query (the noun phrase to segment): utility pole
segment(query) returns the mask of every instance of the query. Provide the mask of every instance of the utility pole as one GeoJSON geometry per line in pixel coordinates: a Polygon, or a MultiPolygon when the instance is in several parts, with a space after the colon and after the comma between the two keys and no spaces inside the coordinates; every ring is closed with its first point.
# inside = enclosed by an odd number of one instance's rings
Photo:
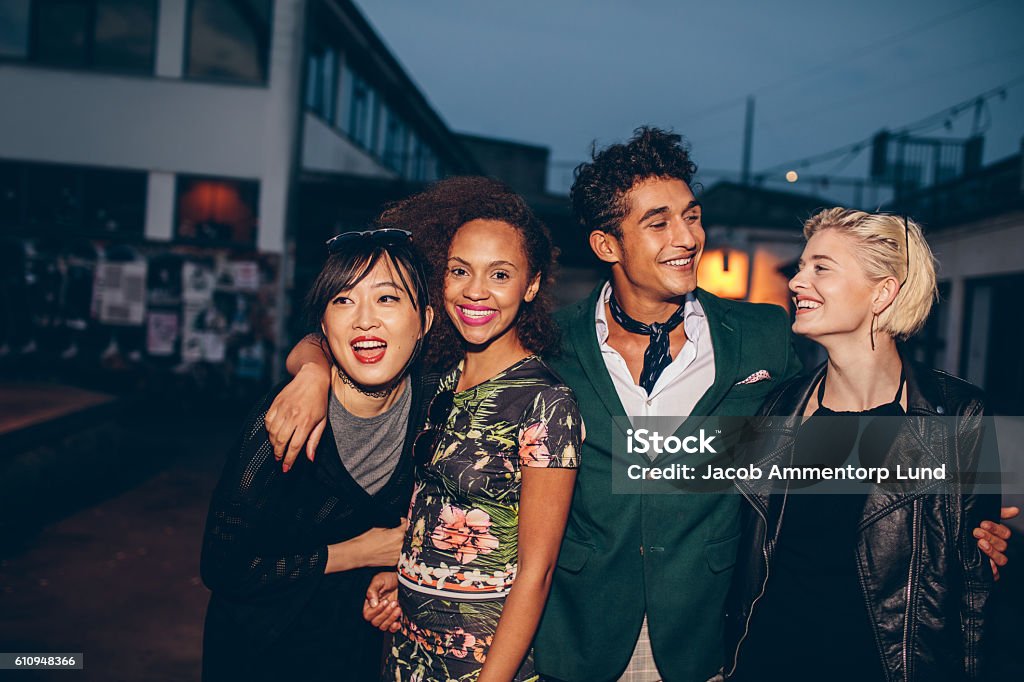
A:
{"type": "Polygon", "coordinates": [[[753,134],[754,106],[754,100],[753,96],[748,96],[746,103],[746,110],[745,127],[741,181],[743,185],[748,185],[750,181],[753,134]]]}
{"type": "Polygon", "coordinates": [[[974,107],[974,114],[971,132],[971,137],[978,135],[981,129],[981,120],[985,105],[985,101],[983,97],[979,97],[976,101],[974,107]]]}

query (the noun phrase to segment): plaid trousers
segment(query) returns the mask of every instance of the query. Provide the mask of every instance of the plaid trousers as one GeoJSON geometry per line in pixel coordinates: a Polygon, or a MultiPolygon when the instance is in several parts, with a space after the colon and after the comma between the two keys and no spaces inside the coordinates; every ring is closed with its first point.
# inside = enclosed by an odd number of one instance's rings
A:
{"type": "Polygon", "coordinates": [[[655,663],[650,642],[646,615],[645,616],[634,651],[627,667],[623,674],[619,679],[619,682],[660,682],[663,676],[659,673],[655,663]]]}

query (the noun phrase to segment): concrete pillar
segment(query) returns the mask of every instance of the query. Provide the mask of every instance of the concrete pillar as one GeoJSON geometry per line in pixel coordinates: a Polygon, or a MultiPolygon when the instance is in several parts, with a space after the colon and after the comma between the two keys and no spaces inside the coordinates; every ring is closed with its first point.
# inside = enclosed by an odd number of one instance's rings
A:
{"type": "Polygon", "coordinates": [[[301,98],[304,72],[306,0],[279,0],[275,5],[273,30],[269,60],[269,93],[265,115],[264,160],[261,179],[259,217],[260,221],[257,242],[259,251],[281,254],[281,264],[278,295],[279,304],[275,334],[279,348],[272,361],[272,373],[275,379],[282,377],[285,355],[289,349],[284,347],[286,323],[290,310],[288,297],[294,264],[294,248],[289,247],[288,225],[297,184],[296,178],[302,129],[301,120],[303,108],[301,98]]]}
{"type": "Polygon", "coordinates": [[[148,178],[145,231],[145,237],[150,240],[159,241],[169,241],[173,239],[174,232],[175,198],[175,177],[174,173],[156,172],[150,172],[148,178]]]}
{"type": "Polygon", "coordinates": [[[161,0],[158,4],[159,10],[157,28],[155,73],[158,77],[171,78],[181,78],[184,70],[187,11],[188,0],[161,0]]]}
{"type": "Polygon", "coordinates": [[[275,4],[273,33],[269,61],[269,94],[265,118],[264,153],[264,164],[261,175],[258,245],[260,251],[284,254],[291,178],[295,167],[300,123],[304,42],[305,0],[283,0],[275,4]]]}

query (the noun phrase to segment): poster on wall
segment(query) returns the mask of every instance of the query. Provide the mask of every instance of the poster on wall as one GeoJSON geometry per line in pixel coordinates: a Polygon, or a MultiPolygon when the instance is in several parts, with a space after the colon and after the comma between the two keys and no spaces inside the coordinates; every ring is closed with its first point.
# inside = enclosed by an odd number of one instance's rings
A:
{"type": "Polygon", "coordinates": [[[134,326],[141,326],[145,322],[147,261],[128,262],[101,263],[97,265],[94,292],[94,308],[97,312],[97,318],[104,324],[134,326]]]}
{"type": "Polygon", "coordinates": [[[260,286],[260,275],[259,264],[255,261],[232,261],[222,260],[218,264],[217,286],[219,290],[241,292],[257,292],[260,286]]]}
{"type": "Polygon", "coordinates": [[[149,306],[176,306],[180,304],[182,297],[183,260],[178,254],[157,254],[149,259],[147,282],[148,295],[147,297],[149,306]]]}
{"type": "Polygon", "coordinates": [[[166,357],[174,354],[179,334],[179,317],[177,313],[165,311],[155,311],[148,314],[147,321],[147,351],[149,355],[157,357],[166,357]]]}
{"type": "Polygon", "coordinates": [[[216,284],[215,268],[210,264],[192,261],[188,261],[183,265],[182,276],[182,283],[183,297],[186,304],[203,304],[211,301],[216,284]]]}
{"type": "Polygon", "coordinates": [[[186,362],[224,362],[226,355],[226,341],[228,326],[227,321],[223,314],[211,301],[205,304],[187,303],[184,308],[184,314],[182,336],[182,359],[186,362]]]}

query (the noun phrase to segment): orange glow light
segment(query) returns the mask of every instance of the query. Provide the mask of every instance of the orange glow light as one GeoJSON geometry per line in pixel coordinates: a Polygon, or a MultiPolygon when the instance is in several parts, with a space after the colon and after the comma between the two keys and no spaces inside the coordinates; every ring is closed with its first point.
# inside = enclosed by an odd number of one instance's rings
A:
{"type": "Polygon", "coordinates": [[[743,299],[747,296],[749,273],[749,257],[746,252],[728,249],[728,270],[725,269],[726,261],[726,249],[717,249],[704,252],[699,263],[697,278],[700,287],[722,298],[737,299],[743,299]]]}

